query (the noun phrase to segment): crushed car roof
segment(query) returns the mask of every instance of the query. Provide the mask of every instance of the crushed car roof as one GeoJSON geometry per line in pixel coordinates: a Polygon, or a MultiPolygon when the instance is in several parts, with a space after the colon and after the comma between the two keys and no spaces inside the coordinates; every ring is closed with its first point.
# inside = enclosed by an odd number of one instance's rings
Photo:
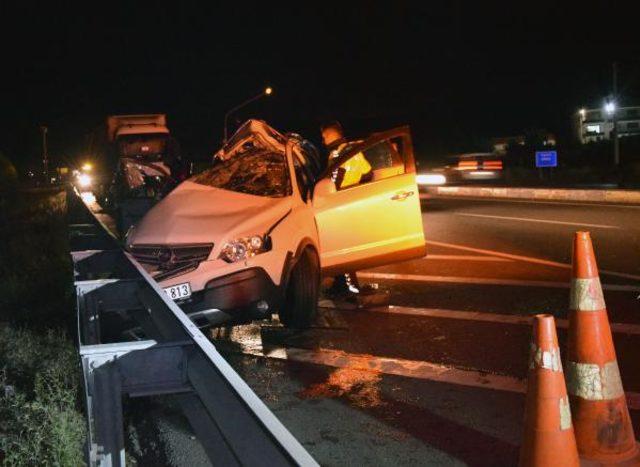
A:
{"type": "Polygon", "coordinates": [[[250,119],[241,126],[221,149],[216,153],[216,157],[226,160],[232,157],[237,153],[246,151],[250,147],[264,149],[284,153],[286,140],[285,136],[271,127],[265,122],[260,120],[250,119]]]}

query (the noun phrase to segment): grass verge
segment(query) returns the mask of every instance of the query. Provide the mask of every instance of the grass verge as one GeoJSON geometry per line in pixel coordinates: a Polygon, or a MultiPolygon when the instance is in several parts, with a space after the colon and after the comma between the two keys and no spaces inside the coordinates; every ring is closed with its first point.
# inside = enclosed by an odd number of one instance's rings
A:
{"type": "Polygon", "coordinates": [[[73,303],[72,272],[67,242],[64,193],[41,190],[37,192],[0,192],[0,461],[5,465],[46,465],[75,466],[84,464],[82,449],[85,427],[84,418],[79,410],[80,372],[77,354],[71,336],[75,317],[73,303]]]}

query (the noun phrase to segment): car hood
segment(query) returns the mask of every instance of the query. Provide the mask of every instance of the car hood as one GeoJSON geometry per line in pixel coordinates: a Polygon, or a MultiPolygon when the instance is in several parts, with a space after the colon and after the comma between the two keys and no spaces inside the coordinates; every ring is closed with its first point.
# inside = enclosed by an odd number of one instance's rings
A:
{"type": "Polygon", "coordinates": [[[291,198],[274,198],[257,196],[210,187],[187,181],[181,184],[166,197],[153,207],[135,227],[126,240],[129,245],[160,244],[216,243],[240,235],[263,234],[291,209],[291,198]]]}

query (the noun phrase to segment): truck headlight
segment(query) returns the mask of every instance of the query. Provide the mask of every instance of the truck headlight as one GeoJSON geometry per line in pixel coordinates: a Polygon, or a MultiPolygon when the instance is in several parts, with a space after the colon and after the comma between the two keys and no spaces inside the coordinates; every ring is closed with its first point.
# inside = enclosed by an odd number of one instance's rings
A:
{"type": "Polygon", "coordinates": [[[91,186],[92,182],[92,178],[89,174],[82,173],[77,176],[77,180],[80,187],[83,188],[87,188],[91,186]]]}
{"type": "Polygon", "coordinates": [[[220,254],[220,258],[229,263],[232,263],[250,258],[256,255],[271,250],[271,245],[270,238],[268,237],[257,235],[252,236],[242,237],[226,243],[223,246],[220,254]]]}

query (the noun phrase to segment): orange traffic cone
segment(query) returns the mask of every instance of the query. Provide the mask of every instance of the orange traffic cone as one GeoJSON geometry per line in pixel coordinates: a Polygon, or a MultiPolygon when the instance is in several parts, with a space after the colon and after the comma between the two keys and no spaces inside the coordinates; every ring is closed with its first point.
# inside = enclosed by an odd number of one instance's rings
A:
{"type": "Polygon", "coordinates": [[[519,466],[579,466],[579,460],[561,361],[554,319],[552,315],[535,315],[529,365],[528,385],[527,389],[523,441],[520,453],[519,466]]]}
{"type": "Polygon", "coordinates": [[[567,369],[567,384],[575,426],[576,439],[581,459],[609,465],[640,465],[640,453],[634,434],[623,389],[592,244],[589,232],[576,232],[573,247],[573,271],[570,298],[567,369]]]}

